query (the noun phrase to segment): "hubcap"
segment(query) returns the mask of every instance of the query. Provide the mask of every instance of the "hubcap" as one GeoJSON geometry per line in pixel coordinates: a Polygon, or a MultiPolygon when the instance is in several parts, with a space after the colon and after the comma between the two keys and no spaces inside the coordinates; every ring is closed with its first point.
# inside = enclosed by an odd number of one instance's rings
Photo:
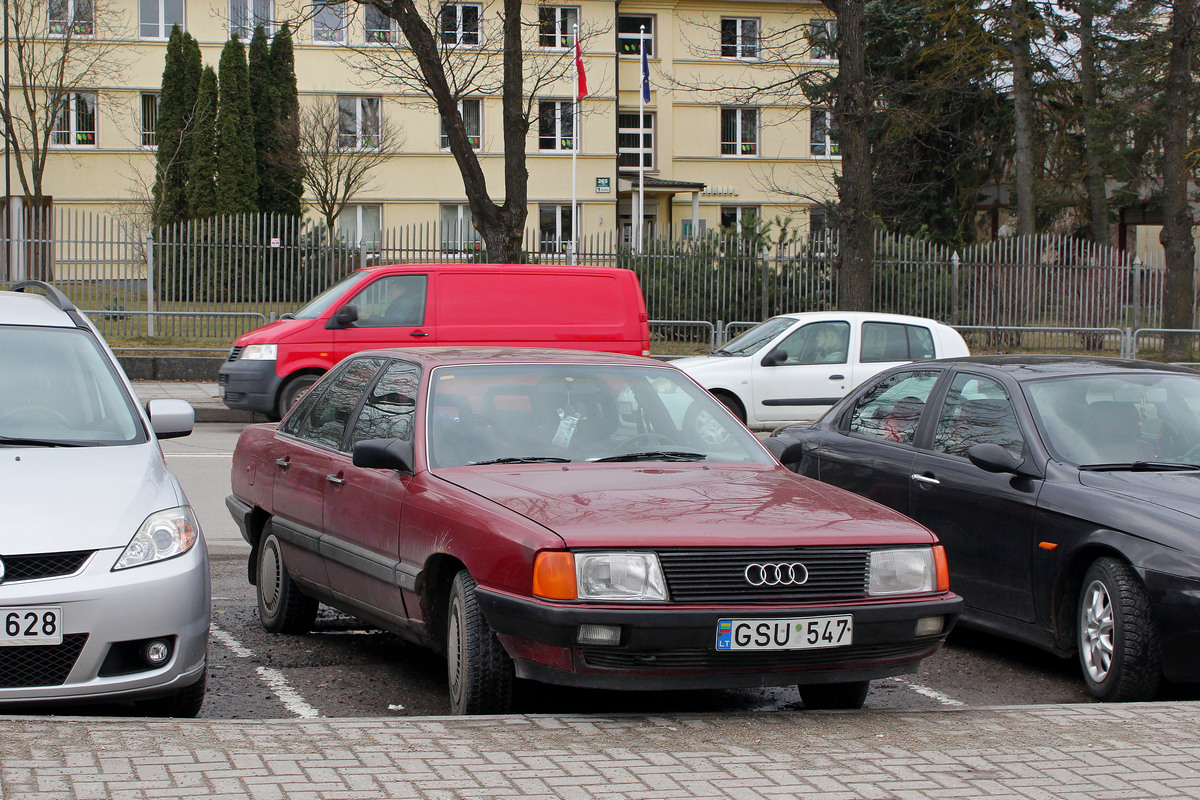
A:
{"type": "Polygon", "coordinates": [[[462,682],[462,644],[460,640],[462,628],[460,600],[456,597],[452,599],[448,623],[447,638],[447,663],[451,696],[458,699],[462,682]]]}
{"type": "Polygon", "coordinates": [[[1094,581],[1085,589],[1080,625],[1080,640],[1083,665],[1092,681],[1101,684],[1108,676],[1111,668],[1114,652],[1114,614],[1111,599],[1104,583],[1100,581],[1094,581]]]}
{"type": "Polygon", "coordinates": [[[279,599],[281,578],[280,571],[281,567],[278,555],[278,551],[273,541],[268,541],[264,546],[261,561],[258,585],[263,604],[268,613],[274,614],[277,609],[279,599]]]}
{"type": "Polygon", "coordinates": [[[729,434],[721,424],[708,412],[702,411],[695,418],[694,426],[696,433],[702,441],[708,444],[721,444],[728,438],[729,434]]]}

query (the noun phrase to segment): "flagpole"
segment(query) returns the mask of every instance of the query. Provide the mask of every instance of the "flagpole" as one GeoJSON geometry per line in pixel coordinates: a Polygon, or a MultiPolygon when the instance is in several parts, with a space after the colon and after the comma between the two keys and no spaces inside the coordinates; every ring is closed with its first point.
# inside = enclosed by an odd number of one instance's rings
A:
{"type": "Polygon", "coordinates": [[[573,98],[571,109],[572,143],[572,176],[571,215],[572,225],[569,263],[575,264],[577,259],[578,245],[578,229],[579,225],[577,199],[577,158],[579,147],[579,126],[580,116],[578,112],[578,107],[580,98],[579,85],[579,65],[578,61],[581,57],[580,53],[578,25],[574,24],[574,46],[577,62],[573,98]]]}
{"type": "Polygon", "coordinates": [[[639,183],[638,190],[638,206],[636,214],[636,241],[635,248],[636,252],[641,252],[643,239],[644,201],[644,152],[645,148],[644,115],[644,105],[647,100],[648,86],[648,67],[645,36],[645,26],[641,25],[639,45],[642,63],[642,83],[639,89],[639,148],[638,157],[639,161],[638,170],[639,183]]]}

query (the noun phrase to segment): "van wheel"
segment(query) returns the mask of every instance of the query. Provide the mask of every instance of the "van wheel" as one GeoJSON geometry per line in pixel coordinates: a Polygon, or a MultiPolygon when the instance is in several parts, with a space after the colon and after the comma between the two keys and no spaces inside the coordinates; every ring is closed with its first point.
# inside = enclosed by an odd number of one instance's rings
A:
{"type": "Polygon", "coordinates": [[[827,710],[831,709],[850,710],[862,708],[869,693],[870,681],[858,681],[856,682],[813,684],[802,684],[798,686],[799,692],[805,708],[813,710],[827,710]]]}
{"type": "Polygon", "coordinates": [[[479,608],[475,593],[476,584],[469,572],[462,569],[453,581],[447,620],[446,643],[447,666],[451,713],[457,715],[502,714],[511,710],[514,673],[513,663],[479,608]]]}
{"type": "Polygon", "coordinates": [[[299,402],[312,386],[319,380],[320,376],[313,374],[302,374],[290,378],[284,385],[280,392],[276,411],[279,418],[285,416],[295,404],[299,402]]]}
{"type": "Polygon", "coordinates": [[[257,577],[256,589],[260,622],[268,632],[296,634],[306,632],[313,626],[319,606],[318,601],[302,594],[288,573],[282,555],[279,541],[268,522],[258,548],[257,577]]]}

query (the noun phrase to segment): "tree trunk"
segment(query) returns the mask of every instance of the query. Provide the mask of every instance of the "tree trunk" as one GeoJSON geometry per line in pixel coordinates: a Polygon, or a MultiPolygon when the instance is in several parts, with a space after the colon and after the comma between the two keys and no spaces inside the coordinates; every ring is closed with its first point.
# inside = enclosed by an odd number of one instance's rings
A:
{"type": "Polygon", "coordinates": [[[1080,80],[1082,93],[1084,122],[1083,135],[1086,169],[1086,186],[1093,239],[1098,244],[1109,246],[1111,238],[1106,190],[1106,177],[1102,164],[1102,150],[1105,138],[1099,130],[1099,98],[1093,0],[1081,0],[1079,7],[1080,63],[1080,80]]]}
{"type": "MultiPolygon", "coordinates": [[[[1197,16],[1197,0],[1176,0],[1172,10],[1170,28],[1170,49],[1167,65],[1163,143],[1163,224],[1160,237],[1165,253],[1164,300],[1164,327],[1186,329],[1193,328],[1195,299],[1193,222],[1188,193],[1188,128],[1193,90],[1190,69],[1195,51],[1197,16]]],[[[1164,356],[1169,361],[1191,360],[1190,335],[1167,335],[1164,356]]]]}
{"type": "Polygon", "coordinates": [[[1031,70],[1030,24],[1027,0],[1012,0],[1010,12],[1011,36],[1009,44],[1012,61],[1014,113],[1014,180],[1017,205],[1017,234],[1023,236],[1032,236],[1036,231],[1034,212],[1034,103],[1031,70]]]}

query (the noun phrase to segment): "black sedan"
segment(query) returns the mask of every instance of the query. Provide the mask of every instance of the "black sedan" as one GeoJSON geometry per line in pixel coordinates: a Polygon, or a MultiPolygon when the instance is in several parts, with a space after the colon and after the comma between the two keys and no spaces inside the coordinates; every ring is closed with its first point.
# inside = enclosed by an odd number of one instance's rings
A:
{"type": "Polygon", "coordinates": [[[924,362],[886,370],[845,397],[815,424],[777,430],[774,449],[791,469],[891,506],[933,529],[946,547],[953,589],[965,599],[961,623],[1035,645],[1065,657],[1077,653],[1089,691],[1101,700],[1124,701],[1151,699],[1162,680],[1200,682],[1200,375],[1190,369],[1139,361],[1078,357],[998,356],[924,362]]]}

